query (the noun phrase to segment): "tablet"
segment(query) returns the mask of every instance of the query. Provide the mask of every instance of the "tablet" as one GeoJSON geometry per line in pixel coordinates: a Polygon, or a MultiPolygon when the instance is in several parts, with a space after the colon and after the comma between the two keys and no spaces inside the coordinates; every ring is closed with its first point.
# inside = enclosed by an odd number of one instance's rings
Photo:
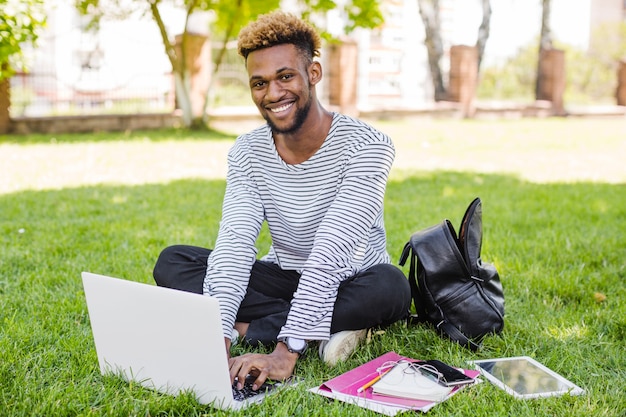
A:
{"type": "Polygon", "coordinates": [[[528,356],[470,361],[483,376],[495,385],[517,398],[525,399],[555,396],[566,394],[575,395],[583,394],[584,390],[567,379],[528,356]]]}

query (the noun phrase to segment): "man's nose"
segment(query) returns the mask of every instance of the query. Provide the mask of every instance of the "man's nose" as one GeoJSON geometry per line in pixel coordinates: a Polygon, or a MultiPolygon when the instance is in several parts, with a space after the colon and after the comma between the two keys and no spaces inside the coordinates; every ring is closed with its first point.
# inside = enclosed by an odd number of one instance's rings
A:
{"type": "Polygon", "coordinates": [[[280,82],[276,81],[269,81],[268,86],[266,94],[266,98],[270,101],[278,101],[282,96],[284,91],[280,82]]]}

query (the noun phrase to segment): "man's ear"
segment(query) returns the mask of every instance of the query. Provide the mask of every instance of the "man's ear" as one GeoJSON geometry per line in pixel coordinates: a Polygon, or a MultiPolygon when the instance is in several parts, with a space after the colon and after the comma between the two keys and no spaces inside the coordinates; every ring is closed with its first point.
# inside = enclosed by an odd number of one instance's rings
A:
{"type": "Polygon", "coordinates": [[[317,61],[313,61],[309,66],[309,67],[308,71],[309,81],[311,85],[315,85],[321,81],[323,73],[321,64],[317,61]]]}

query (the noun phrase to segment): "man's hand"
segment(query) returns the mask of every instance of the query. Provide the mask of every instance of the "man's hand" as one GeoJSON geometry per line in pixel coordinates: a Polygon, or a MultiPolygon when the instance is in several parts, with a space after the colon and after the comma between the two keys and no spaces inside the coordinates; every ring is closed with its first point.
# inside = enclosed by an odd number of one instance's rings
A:
{"type": "Polygon", "coordinates": [[[280,341],[273,352],[269,354],[260,354],[250,353],[229,359],[229,363],[231,382],[232,384],[237,377],[238,383],[237,388],[241,389],[248,374],[256,376],[252,389],[256,390],[264,383],[267,378],[275,380],[283,380],[291,376],[295,367],[299,354],[289,352],[285,344],[280,341]]]}

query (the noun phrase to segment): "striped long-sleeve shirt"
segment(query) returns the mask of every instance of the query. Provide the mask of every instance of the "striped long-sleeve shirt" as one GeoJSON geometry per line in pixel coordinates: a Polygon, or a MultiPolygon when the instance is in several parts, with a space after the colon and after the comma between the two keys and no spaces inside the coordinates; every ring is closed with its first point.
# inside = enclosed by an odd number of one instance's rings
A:
{"type": "Polygon", "coordinates": [[[269,126],[265,125],[237,138],[228,155],[228,170],[222,217],[215,247],[209,258],[203,292],[219,299],[225,337],[230,337],[240,303],[245,295],[251,269],[257,255],[255,244],[263,222],[267,221],[272,241],[270,251],[263,259],[277,264],[283,269],[301,271],[301,277],[292,301],[288,318],[279,335],[311,340],[324,340],[329,338],[332,314],[339,284],[359,271],[376,264],[389,262],[383,218],[383,203],[386,184],[395,153],[393,145],[389,137],[360,121],[335,112],[328,135],[319,150],[305,162],[293,166],[284,162],[276,150],[269,126]]]}

